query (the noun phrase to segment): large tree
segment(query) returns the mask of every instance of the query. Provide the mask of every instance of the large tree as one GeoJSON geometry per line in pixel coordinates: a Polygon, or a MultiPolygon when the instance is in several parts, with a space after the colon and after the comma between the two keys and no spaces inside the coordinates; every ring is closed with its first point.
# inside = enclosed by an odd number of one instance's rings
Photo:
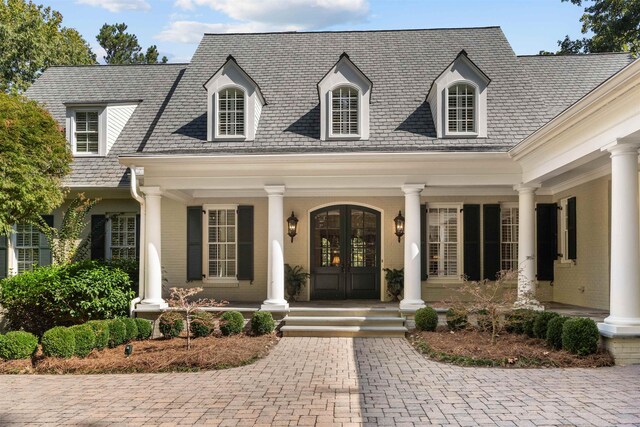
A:
{"type": "Polygon", "coordinates": [[[76,30],[62,26],[62,15],[49,7],[37,5],[30,1],[20,0],[0,0],[0,92],[21,92],[27,89],[45,68],[54,65],[92,64],[96,62],[96,57],[91,50],[88,44],[76,30]]]}
{"type": "MultiPolygon", "coordinates": [[[[146,54],[142,52],[142,48],[139,43],[136,35],[127,33],[127,25],[123,23],[118,23],[111,25],[105,23],[101,28],[99,33],[96,38],[100,45],[106,52],[104,59],[107,64],[135,64],[148,63],[146,64],[158,63],[159,54],[156,45],[152,45],[147,49],[146,54]]],[[[161,62],[166,64],[167,58],[163,55],[161,62]]]]}
{"type": "Polygon", "coordinates": [[[65,194],[61,184],[64,176],[70,172],[72,157],[64,134],[50,114],[35,102],[18,95],[0,93],[0,234],[9,235],[12,225],[18,222],[36,222],[40,214],[49,213],[63,202],[65,194]]]}
{"type": "Polygon", "coordinates": [[[585,6],[584,13],[581,18],[583,34],[592,33],[591,37],[573,40],[568,36],[558,42],[560,49],[558,53],[584,53],[607,52],[630,52],[636,56],[640,53],[640,0],[561,0],[565,2],[570,2],[578,6],[585,6]]]}

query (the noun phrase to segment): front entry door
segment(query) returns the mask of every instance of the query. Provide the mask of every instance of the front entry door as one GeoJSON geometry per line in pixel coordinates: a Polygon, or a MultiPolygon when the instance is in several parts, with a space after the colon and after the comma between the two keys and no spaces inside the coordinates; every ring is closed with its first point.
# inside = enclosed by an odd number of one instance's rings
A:
{"type": "Polygon", "coordinates": [[[380,213],[364,207],[349,205],[340,205],[319,209],[311,214],[312,229],[311,238],[311,299],[380,299],[380,213]]]}

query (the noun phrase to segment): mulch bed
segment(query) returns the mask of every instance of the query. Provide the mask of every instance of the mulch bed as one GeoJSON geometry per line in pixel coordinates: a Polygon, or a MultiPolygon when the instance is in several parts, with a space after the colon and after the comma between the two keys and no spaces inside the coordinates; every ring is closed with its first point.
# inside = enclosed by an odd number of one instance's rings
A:
{"type": "Polygon", "coordinates": [[[441,326],[434,332],[427,332],[413,331],[410,335],[409,340],[416,349],[427,357],[434,360],[464,366],[494,366],[512,368],[552,367],[574,367],[591,368],[614,365],[614,361],[611,355],[604,351],[588,356],[578,356],[562,350],[556,350],[549,348],[544,340],[530,338],[524,335],[503,333],[498,337],[495,345],[491,344],[491,333],[470,329],[453,332],[441,326]]]}
{"type": "Polygon", "coordinates": [[[159,339],[133,342],[133,354],[129,357],[124,356],[124,346],[99,351],[95,350],[85,358],[76,358],[64,359],[45,357],[39,352],[30,360],[0,361],[0,373],[9,374],[94,374],[117,373],[142,373],[184,371],[193,371],[230,368],[249,364],[265,356],[279,340],[274,334],[254,337],[242,334],[226,337],[213,336],[191,340],[191,350],[187,350],[186,337],[180,337],[169,340],[159,339]]]}

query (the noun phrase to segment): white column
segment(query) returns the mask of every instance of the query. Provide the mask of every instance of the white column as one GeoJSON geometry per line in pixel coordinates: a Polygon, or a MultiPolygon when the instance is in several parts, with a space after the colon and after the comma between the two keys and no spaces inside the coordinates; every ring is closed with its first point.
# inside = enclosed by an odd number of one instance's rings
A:
{"type": "Polygon", "coordinates": [[[167,307],[167,303],[162,298],[162,275],[161,252],[161,192],[160,187],[140,187],[145,195],[146,214],[145,217],[145,241],[146,270],[145,289],[144,298],[141,303],[143,309],[161,309],[167,307]]]}
{"type": "Polygon", "coordinates": [[[535,196],[536,186],[519,185],[515,187],[519,194],[519,220],[518,253],[518,281],[517,300],[516,305],[520,307],[539,309],[542,307],[535,297],[536,287],[535,264],[535,196]]]}
{"type": "Polygon", "coordinates": [[[268,269],[267,298],[261,307],[262,310],[273,311],[286,311],[289,307],[288,303],[285,298],[283,242],[284,240],[284,218],[283,199],[285,187],[281,185],[264,187],[268,195],[268,269]]]}
{"type": "Polygon", "coordinates": [[[617,336],[640,335],[640,256],[639,203],[638,164],[638,150],[640,143],[618,143],[607,149],[611,153],[612,171],[611,223],[610,303],[610,316],[598,325],[602,334],[610,337],[617,336]]]}
{"type": "Polygon", "coordinates": [[[410,310],[414,311],[425,306],[421,293],[421,277],[420,246],[421,242],[420,235],[420,193],[424,188],[424,184],[409,184],[402,187],[405,197],[404,269],[404,297],[400,303],[400,310],[410,310]]]}

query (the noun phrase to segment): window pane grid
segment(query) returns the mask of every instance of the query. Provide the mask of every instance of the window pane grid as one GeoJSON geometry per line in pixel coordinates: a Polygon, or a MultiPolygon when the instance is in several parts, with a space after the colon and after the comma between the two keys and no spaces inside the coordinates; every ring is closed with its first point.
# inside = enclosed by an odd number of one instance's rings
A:
{"type": "Polygon", "coordinates": [[[235,278],[237,274],[237,268],[236,251],[237,247],[236,238],[236,211],[233,209],[214,209],[208,211],[207,221],[208,219],[207,242],[209,250],[208,265],[208,276],[218,278],[235,278]]]}
{"type": "Polygon", "coordinates": [[[244,113],[244,92],[238,89],[225,89],[219,92],[218,119],[218,131],[220,136],[240,136],[244,135],[244,124],[245,120],[244,113]]]}
{"type": "Polygon", "coordinates": [[[429,208],[427,213],[428,215],[428,263],[429,275],[441,277],[458,277],[458,208],[429,208]]]}
{"type": "Polygon", "coordinates": [[[358,91],[349,87],[340,87],[332,91],[332,133],[336,135],[358,135],[358,91]]]}
{"type": "Polygon", "coordinates": [[[85,153],[98,153],[98,113],[94,111],[89,112],[76,112],[75,132],[76,152],[85,153]]]}
{"type": "Polygon", "coordinates": [[[111,259],[136,259],[137,255],[136,244],[136,217],[132,215],[119,215],[111,218],[111,234],[110,241],[111,259]]]}
{"type": "Polygon", "coordinates": [[[517,271],[519,266],[518,263],[518,244],[519,222],[519,209],[516,207],[506,208],[502,207],[501,212],[501,270],[508,270],[517,271]]]}
{"type": "Polygon", "coordinates": [[[40,234],[36,227],[30,224],[21,223],[16,225],[16,246],[17,272],[20,273],[27,271],[32,271],[37,264],[39,259],[39,248],[40,234]]]}
{"type": "Polygon", "coordinates": [[[451,132],[475,132],[475,91],[470,85],[464,84],[458,84],[449,88],[448,97],[448,130],[451,132]]]}

